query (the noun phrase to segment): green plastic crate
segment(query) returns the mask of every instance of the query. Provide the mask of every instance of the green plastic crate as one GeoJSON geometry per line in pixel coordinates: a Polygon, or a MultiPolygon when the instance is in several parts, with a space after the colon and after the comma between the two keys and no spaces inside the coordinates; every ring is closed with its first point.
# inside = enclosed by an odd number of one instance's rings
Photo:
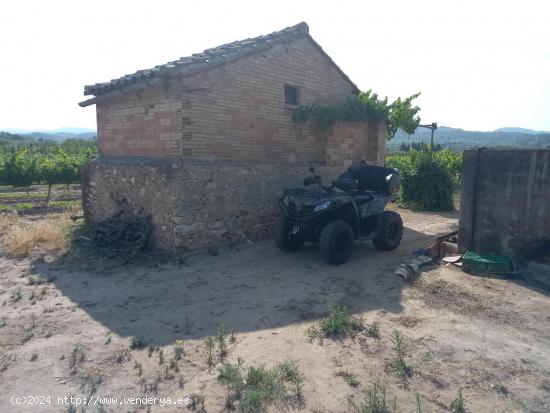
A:
{"type": "Polygon", "coordinates": [[[512,263],[510,257],[490,254],[479,254],[469,250],[463,257],[463,270],[468,273],[477,274],[502,274],[512,272],[512,263]]]}

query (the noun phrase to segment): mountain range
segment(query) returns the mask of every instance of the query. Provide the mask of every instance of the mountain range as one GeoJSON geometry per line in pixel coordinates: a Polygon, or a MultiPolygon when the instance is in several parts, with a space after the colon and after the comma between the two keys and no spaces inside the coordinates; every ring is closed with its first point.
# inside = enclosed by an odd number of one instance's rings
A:
{"type": "Polygon", "coordinates": [[[87,128],[69,127],[63,127],[61,128],[52,130],[42,129],[29,129],[7,128],[0,131],[1,131],[20,136],[38,140],[51,140],[61,142],[67,139],[95,139],[97,134],[95,130],[87,128]]]}
{"type": "MultiPolygon", "coordinates": [[[[511,127],[501,128],[491,132],[469,131],[457,128],[442,126],[435,131],[434,138],[434,144],[439,144],[443,147],[459,151],[470,148],[483,147],[535,148],[550,148],[550,132],[542,131],[535,131],[530,129],[511,127]]],[[[414,142],[421,142],[430,143],[431,133],[430,129],[418,128],[414,134],[408,135],[400,131],[390,140],[386,144],[388,150],[399,150],[402,144],[408,145],[414,142]]]]}
{"type": "MultiPolygon", "coordinates": [[[[457,151],[469,148],[473,148],[482,146],[489,147],[541,148],[550,148],[550,131],[537,131],[529,129],[516,127],[503,127],[491,132],[470,131],[451,127],[441,126],[435,131],[434,143],[457,151]]],[[[35,129],[20,129],[8,128],[3,131],[27,140],[51,140],[59,142],[72,138],[81,139],[95,139],[97,132],[92,129],[72,127],[63,127],[55,130],[35,129]]],[[[388,150],[398,150],[403,143],[407,145],[413,142],[430,143],[431,131],[424,128],[418,128],[414,134],[408,135],[399,131],[386,145],[388,150]]]]}

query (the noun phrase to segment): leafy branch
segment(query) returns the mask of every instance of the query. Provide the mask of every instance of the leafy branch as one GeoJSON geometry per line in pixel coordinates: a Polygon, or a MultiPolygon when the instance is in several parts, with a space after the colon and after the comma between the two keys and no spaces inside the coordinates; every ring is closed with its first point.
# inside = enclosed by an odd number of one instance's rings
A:
{"type": "Polygon", "coordinates": [[[417,93],[404,99],[399,98],[388,104],[388,98],[380,99],[371,89],[366,92],[361,92],[342,103],[334,105],[326,105],[314,104],[302,106],[293,114],[293,122],[298,123],[311,122],[314,127],[319,130],[329,130],[339,121],[347,122],[362,121],[384,121],[387,127],[388,139],[392,138],[399,129],[409,134],[413,134],[420,121],[418,114],[420,107],[413,105],[413,101],[421,94],[417,93]]]}

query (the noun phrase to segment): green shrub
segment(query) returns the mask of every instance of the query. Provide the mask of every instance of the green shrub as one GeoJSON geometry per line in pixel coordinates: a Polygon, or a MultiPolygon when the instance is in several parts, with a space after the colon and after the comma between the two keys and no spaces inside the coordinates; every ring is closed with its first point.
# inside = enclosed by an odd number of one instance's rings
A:
{"type": "Polygon", "coordinates": [[[404,154],[391,154],[387,156],[386,161],[387,165],[398,169],[402,177],[401,203],[407,207],[418,210],[453,210],[453,193],[454,185],[453,178],[458,178],[462,160],[462,156],[447,150],[431,153],[424,151],[411,151],[404,154]]]}
{"type": "Polygon", "coordinates": [[[453,210],[453,182],[451,176],[438,161],[430,157],[424,157],[418,164],[411,173],[404,173],[403,176],[401,197],[403,204],[413,209],[420,210],[441,210],[439,211],[453,210]]]}

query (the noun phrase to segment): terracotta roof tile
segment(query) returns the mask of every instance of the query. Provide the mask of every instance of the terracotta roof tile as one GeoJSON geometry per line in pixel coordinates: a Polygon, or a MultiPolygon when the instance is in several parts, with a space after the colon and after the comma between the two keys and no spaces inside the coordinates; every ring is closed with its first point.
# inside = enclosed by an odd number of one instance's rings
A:
{"type": "Polygon", "coordinates": [[[201,53],[197,53],[150,69],[140,70],[134,73],[106,82],[85,86],[83,94],[98,96],[129,85],[170,74],[188,75],[214,67],[249,55],[269,48],[276,44],[290,42],[301,37],[309,36],[309,27],[304,21],[298,24],[273,33],[226,44],[205,50],[201,53]]]}

